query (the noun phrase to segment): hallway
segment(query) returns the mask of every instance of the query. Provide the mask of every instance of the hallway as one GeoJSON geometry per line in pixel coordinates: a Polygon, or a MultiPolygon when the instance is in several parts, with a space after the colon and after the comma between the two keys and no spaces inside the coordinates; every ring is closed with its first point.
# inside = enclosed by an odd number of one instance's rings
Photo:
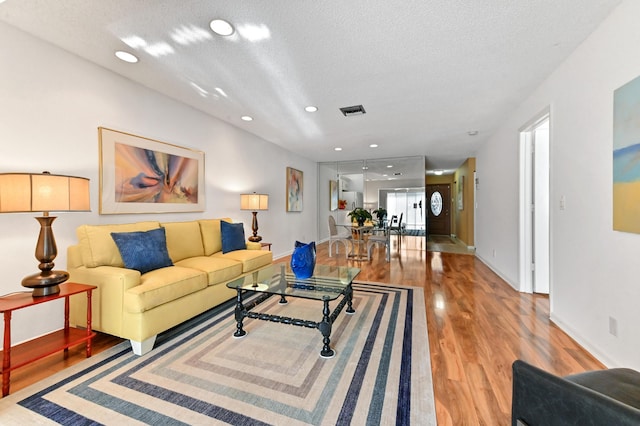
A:
{"type": "Polygon", "coordinates": [[[475,254],[475,249],[470,249],[460,241],[456,239],[446,235],[429,235],[427,242],[427,250],[431,252],[458,253],[456,254],[468,254],[472,255],[475,254]]]}

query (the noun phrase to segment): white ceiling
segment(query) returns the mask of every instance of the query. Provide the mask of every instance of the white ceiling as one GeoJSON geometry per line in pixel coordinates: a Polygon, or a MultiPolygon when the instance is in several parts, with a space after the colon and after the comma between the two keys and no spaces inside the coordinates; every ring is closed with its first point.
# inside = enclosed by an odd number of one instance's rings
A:
{"type": "Polygon", "coordinates": [[[621,0],[226,0],[7,0],[0,4],[1,20],[122,75],[315,161],[331,161],[425,155],[429,168],[455,169],[481,145],[509,112],[528,96],[606,17],[621,0]],[[208,23],[216,17],[230,21],[238,31],[230,37],[213,35],[208,23]],[[127,50],[141,58],[137,64],[124,63],[114,57],[115,50],[127,50]],[[362,104],[367,114],[345,118],[338,108],[362,104]],[[202,38],[187,43],[179,37],[196,32],[202,38]],[[315,114],[303,111],[307,104],[320,108],[315,114]],[[242,114],[254,117],[252,122],[241,121],[242,114]],[[466,134],[477,129],[476,137],[466,134]],[[379,148],[368,148],[374,142],[379,148]]]}

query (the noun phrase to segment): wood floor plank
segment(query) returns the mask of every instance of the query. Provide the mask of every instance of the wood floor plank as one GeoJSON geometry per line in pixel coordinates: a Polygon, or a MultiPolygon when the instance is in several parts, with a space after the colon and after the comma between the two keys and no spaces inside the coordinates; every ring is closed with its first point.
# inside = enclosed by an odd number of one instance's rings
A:
{"type": "MultiPolygon", "coordinates": [[[[522,359],[556,374],[563,375],[604,368],[598,361],[549,320],[549,300],[547,296],[523,294],[516,291],[473,255],[427,252],[421,249],[426,245],[423,237],[392,237],[391,263],[386,262],[383,248],[374,248],[372,260],[360,262],[345,259],[344,253],[329,258],[327,243],[317,244],[317,264],[361,266],[360,280],[422,287],[425,291],[429,346],[438,425],[510,425],[511,387],[511,365],[515,359],[522,359]]],[[[71,350],[68,359],[52,356],[12,373],[12,391],[26,386],[84,359],[83,350],[71,350]]],[[[100,333],[93,344],[95,354],[122,341],[100,333]]],[[[288,262],[290,258],[284,257],[276,262],[288,262]]]]}

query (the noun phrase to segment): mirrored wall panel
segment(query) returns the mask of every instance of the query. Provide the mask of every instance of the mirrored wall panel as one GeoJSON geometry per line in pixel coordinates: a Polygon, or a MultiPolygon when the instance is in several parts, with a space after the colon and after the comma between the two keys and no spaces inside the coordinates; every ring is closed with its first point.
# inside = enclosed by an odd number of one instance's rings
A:
{"type": "Polygon", "coordinates": [[[387,209],[387,220],[394,216],[398,218],[402,215],[402,221],[407,230],[426,230],[425,191],[425,156],[420,156],[319,163],[319,233],[321,241],[329,237],[328,216],[332,215],[338,224],[350,224],[348,213],[355,208],[360,207],[372,212],[379,208],[387,209]]]}

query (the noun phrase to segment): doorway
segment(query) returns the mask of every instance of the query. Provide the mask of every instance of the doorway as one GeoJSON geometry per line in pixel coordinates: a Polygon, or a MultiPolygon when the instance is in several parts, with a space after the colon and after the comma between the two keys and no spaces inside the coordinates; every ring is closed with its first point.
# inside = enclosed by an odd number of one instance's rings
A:
{"type": "Polygon", "coordinates": [[[428,184],[426,187],[426,209],[428,213],[427,220],[427,235],[445,235],[450,236],[451,232],[451,218],[450,214],[451,200],[451,191],[450,184],[428,184]]]}
{"type": "Polygon", "coordinates": [[[535,119],[523,127],[520,133],[520,280],[520,290],[529,293],[539,293],[548,294],[550,289],[550,198],[549,194],[550,170],[550,115],[547,109],[535,119]]]}

